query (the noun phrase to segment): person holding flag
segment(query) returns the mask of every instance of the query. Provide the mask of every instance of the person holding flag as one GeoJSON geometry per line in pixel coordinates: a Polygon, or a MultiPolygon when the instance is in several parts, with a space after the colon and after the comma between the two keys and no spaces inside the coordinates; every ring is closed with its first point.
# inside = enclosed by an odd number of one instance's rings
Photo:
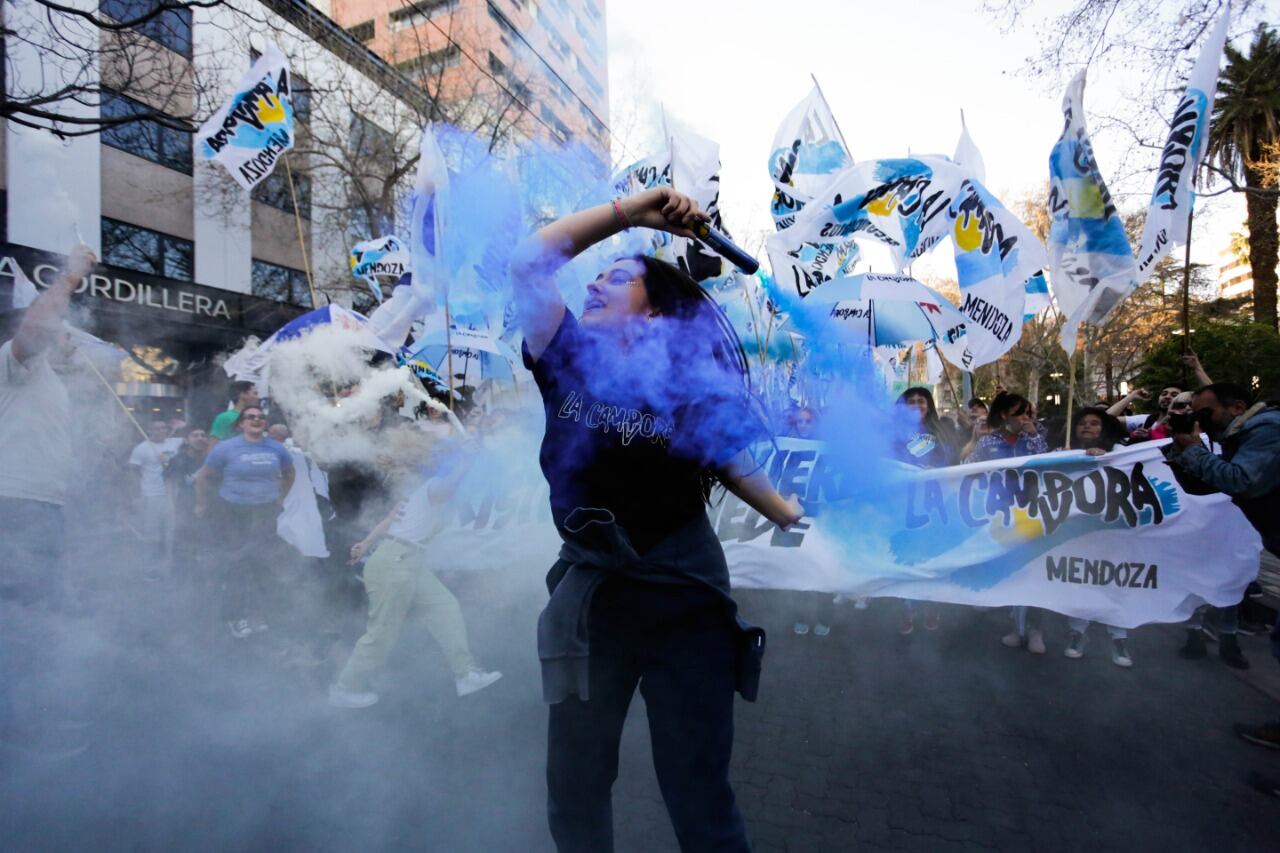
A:
{"type": "Polygon", "coordinates": [[[764,433],[763,420],[752,413],[748,366],[740,341],[710,296],[679,269],[650,257],[620,257],[589,284],[580,317],[567,310],[555,283],[556,270],[582,251],[635,225],[691,238],[690,226],[707,218],[692,199],[665,186],[567,215],[528,237],[514,252],[512,271],[525,363],[532,371],[545,404],[546,427],[539,461],[550,486],[551,511],[564,545],[547,578],[551,597],[537,625],[545,701],[550,704],[547,775],[550,830],[560,852],[613,850],[611,800],[623,723],[637,684],[646,701],[655,769],[682,850],[748,851],[745,827],[727,776],[733,739],[733,693],[754,699],[764,632],[737,620],[724,553],[703,509],[713,484],[719,483],[783,528],[803,517],[798,499],[781,496],[752,461],[746,447],[764,433]]]}
{"type": "Polygon", "coordinates": [[[0,344],[0,518],[6,520],[0,542],[0,642],[5,650],[0,665],[0,745],[42,757],[70,757],[88,748],[84,738],[58,725],[56,717],[67,703],[67,696],[53,688],[49,677],[52,665],[45,638],[32,635],[31,621],[12,618],[6,608],[13,607],[44,615],[59,612],[64,600],[62,559],[65,540],[64,506],[73,483],[71,402],[62,376],[72,370],[76,349],[65,321],[72,295],[97,262],[88,246],[75,246],[58,277],[21,312],[6,316],[0,344]]]}

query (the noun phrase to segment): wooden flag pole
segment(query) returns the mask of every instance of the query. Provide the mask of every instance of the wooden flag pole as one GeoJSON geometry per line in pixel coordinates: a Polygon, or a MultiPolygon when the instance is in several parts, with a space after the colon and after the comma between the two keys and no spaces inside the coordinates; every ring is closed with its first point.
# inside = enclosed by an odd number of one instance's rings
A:
{"type": "Polygon", "coordinates": [[[942,365],[944,377],[949,391],[955,404],[958,412],[965,407],[957,397],[955,388],[949,375],[946,359],[943,358],[941,353],[938,349],[935,340],[934,345],[934,350],[938,357],[942,365]]]}
{"type": "MultiPolygon", "coordinates": [[[[1189,205],[1187,220],[1187,227],[1182,288],[1182,309],[1181,313],[1182,335],[1182,355],[1184,359],[1190,350],[1190,321],[1189,316],[1190,298],[1189,294],[1191,265],[1191,239],[1194,207],[1189,205]]],[[[1182,388],[1188,387],[1188,369],[1185,360],[1182,366],[1182,388]]]]}
{"type": "Polygon", "coordinates": [[[1075,354],[1074,351],[1069,355],[1068,362],[1068,394],[1066,420],[1066,429],[1064,435],[1064,449],[1071,449],[1072,441],[1071,430],[1070,426],[1073,412],[1075,380],[1074,373],[1075,354]]]}
{"type": "Polygon", "coordinates": [[[137,430],[144,440],[149,441],[150,439],[148,435],[105,377],[98,369],[89,356],[81,352],[79,352],[85,362],[118,404],[129,420],[137,430]]]}
{"type": "Polygon", "coordinates": [[[764,358],[761,349],[762,344],[759,329],[758,330],[759,321],[751,299],[744,285],[741,289],[744,300],[746,302],[751,320],[759,357],[763,366],[764,358]]]}
{"type": "Polygon", "coordinates": [[[451,320],[447,297],[446,295],[444,302],[444,310],[446,325],[446,366],[448,377],[448,406],[452,412],[454,404],[454,380],[452,360],[451,331],[451,320]]]}
{"type": "Polygon", "coordinates": [[[774,328],[776,317],[774,313],[770,312],[769,320],[764,339],[763,346],[764,354],[762,354],[762,366],[763,366],[770,342],[772,332],[774,328]]]}
{"type": "Polygon", "coordinates": [[[288,154],[287,152],[282,158],[285,164],[287,180],[289,187],[302,260],[313,308],[320,308],[310,268],[308,252],[306,247],[301,219],[297,201],[296,191],[288,154]]]}

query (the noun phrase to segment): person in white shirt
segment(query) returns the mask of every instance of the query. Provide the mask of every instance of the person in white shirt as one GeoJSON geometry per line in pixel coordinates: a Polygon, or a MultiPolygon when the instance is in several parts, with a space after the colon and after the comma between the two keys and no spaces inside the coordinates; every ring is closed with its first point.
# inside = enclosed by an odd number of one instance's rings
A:
{"type": "Polygon", "coordinates": [[[364,708],[376,703],[380,697],[372,688],[371,677],[382,667],[395,645],[411,609],[423,620],[440,646],[454,675],[457,695],[462,697],[491,685],[501,677],[501,672],[487,672],[477,667],[470,651],[464,619],[457,600],[428,567],[428,545],[443,527],[445,507],[470,467],[476,449],[463,447],[455,450],[450,471],[432,476],[411,492],[365,539],[351,547],[351,563],[358,563],[376,543],[362,575],[370,599],[367,632],[357,641],[348,660],[329,692],[329,704],[342,708],[364,708]]]}
{"type": "Polygon", "coordinates": [[[288,425],[278,423],[271,426],[268,431],[270,437],[285,446],[293,459],[296,477],[283,503],[282,511],[277,521],[277,532],[280,538],[295,548],[303,557],[324,558],[329,557],[317,495],[327,494],[327,487],[323,473],[290,436],[288,425]]]}
{"type": "Polygon", "coordinates": [[[181,447],[182,440],[170,436],[169,424],[163,420],[154,420],[147,427],[147,439],[133,448],[128,461],[130,470],[135,480],[135,494],[138,500],[135,521],[152,563],[146,567],[145,579],[156,580],[168,574],[172,557],[174,516],[172,496],[169,491],[165,476],[167,465],[181,447]]]}
{"type": "MultiPolygon", "coordinates": [[[[71,371],[76,350],[63,323],[72,294],[97,261],[91,249],[78,245],[69,255],[63,270],[21,315],[4,318],[17,326],[12,338],[0,344],[0,517],[5,521],[0,536],[0,609],[13,605],[34,613],[55,613],[62,604],[61,561],[64,542],[63,510],[72,471],[72,421],[69,396],[59,373],[71,371]]],[[[0,646],[7,652],[0,656],[0,738],[9,746],[47,756],[71,756],[87,747],[83,740],[56,725],[56,706],[43,700],[65,701],[65,696],[44,696],[50,664],[44,642],[22,630],[32,623],[0,614],[0,646]],[[17,696],[27,699],[18,709],[17,696]]]]}

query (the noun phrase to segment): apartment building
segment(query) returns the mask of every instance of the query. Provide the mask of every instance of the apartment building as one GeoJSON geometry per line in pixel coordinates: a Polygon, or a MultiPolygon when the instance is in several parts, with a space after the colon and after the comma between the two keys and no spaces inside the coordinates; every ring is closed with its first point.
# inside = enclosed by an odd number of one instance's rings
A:
{"type": "Polygon", "coordinates": [[[1253,290],[1252,270],[1247,256],[1242,256],[1236,247],[1229,246],[1219,251],[1219,260],[1217,268],[1217,278],[1218,298],[1229,299],[1252,296],[1253,290]]]}
{"type": "MultiPolygon", "coordinates": [[[[92,332],[129,350],[116,389],[133,406],[148,412],[182,414],[195,405],[197,418],[221,406],[219,357],[253,334],[262,338],[313,306],[309,272],[323,304],[331,300],[368,310],[373,299],[350,275],[346,254],[355,241],[370,236],[369,230],[322,218],[318,211],[342,206],[345,176],[324,170],[315,153],[321,113],[328,133],[337,125],[353,150],[387,145],[397,132],[406,146],[415,146],[419,117],[431,108],[424,91],[305,0],[256,0],[246,17],[224,7],[175,9],[149,21],[141,35],[162,47],[148,59],[174,65],[177,80],[198,80],[205,90],[204,110],[225,100],[268,40],[280,46],[292,65],[298,143],[290,157],[293,186],[283,165],[250,196],[234,184],[220,166],[194,155],[193,134],[147,120],[65,140],[9,122],[0,138],[0,187],[6,204],[0,227],[0,306],[5,306],[19,270],[40,287],[50,283],[76,233],[97,252],[102,264],[85,281],[76,298],[78,317],[92,332]],[[193,389],[212,388],[203,400],[193,389]],[[69,211],[62,221],[53,206],[69,211]]],[[[136,86],[111,90],[114,71],[106,62],[99,72],[106,91],[96,107],[71,105],[85,115],[127,115],[173,103],[173,93],[136,86]]],[[[116,20],[135,20],[154,0],[75,0],[78,4],[116,20]]],[[[10,68],[49,74],[48,58],[9,49],[10,68]]]]}
{"type": "Polygon", "coordinates": [[[608,77],[605,0],[328,0],[330,15],[347,31],[448,104],[461,105],[459,125],[480,125],[486,117],[504,114],[522,137],[581,142],[596,154],[604,169],[610,163],[608,77]]]}

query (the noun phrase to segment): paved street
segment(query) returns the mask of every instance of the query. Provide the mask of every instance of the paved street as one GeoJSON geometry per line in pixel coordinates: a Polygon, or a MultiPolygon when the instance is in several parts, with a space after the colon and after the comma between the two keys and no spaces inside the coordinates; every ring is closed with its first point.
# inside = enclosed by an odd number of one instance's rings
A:
{"type": "MultiPolygon", "coordinates": [[[[1127,672],[1112,665],[1100,626],[1083,661],[1060,656],[1066,625],[1050,618],[1050,655],[1038,658],[1000,646],[1005,614],[946,607],[941,631],[898,636],[896,601],[875,601],[867,612],[839,606],[831,637],[794,636],[789,625],[815,599],[792,593],[745,593],[744,611],[771,631],[761,702],[739,705],[734,779],[757,851],[922,850],[1275,850],[1280,836],[1280,803],[1255,793],[1242,781],[1250,767],[1280,772],[1280,756],[1234,738],[1229,724],[1278,716],[1280,705],[1260,691],[1280,678],[1261,638],[1244,638],[1256,671],[1245,680],[1212,658],[1192,664],[1176,658],[1180,629],[1143,628],[1130,643],[1137,666],[1127,672]]],[[[174,584],[138,584],[101,605],[95,624],[107,645],[81,643],[96,661],[84,716],[94,720],[89,751],[63,762],[34,761],[9,752],[0,757],[0,847],[24,850],[308,850],[548,851],[542,780],[545,710],[540,704],[532,640],[541,580],[532,572],[517,578],[471,578],[456,582],[480,661],[507,673],[497,686],[458,701],[436,648],[422,629],[407,631],[390,670],[383,703],[365,711],[333,711],[323,700],[331,663],[268,633],[240,643],[220,631],[198,593],[174,584]]],[[[676,849],[650,765],[640,697],[627,730],[615,806],[619,851],[647,853],[676,849]]]]}

